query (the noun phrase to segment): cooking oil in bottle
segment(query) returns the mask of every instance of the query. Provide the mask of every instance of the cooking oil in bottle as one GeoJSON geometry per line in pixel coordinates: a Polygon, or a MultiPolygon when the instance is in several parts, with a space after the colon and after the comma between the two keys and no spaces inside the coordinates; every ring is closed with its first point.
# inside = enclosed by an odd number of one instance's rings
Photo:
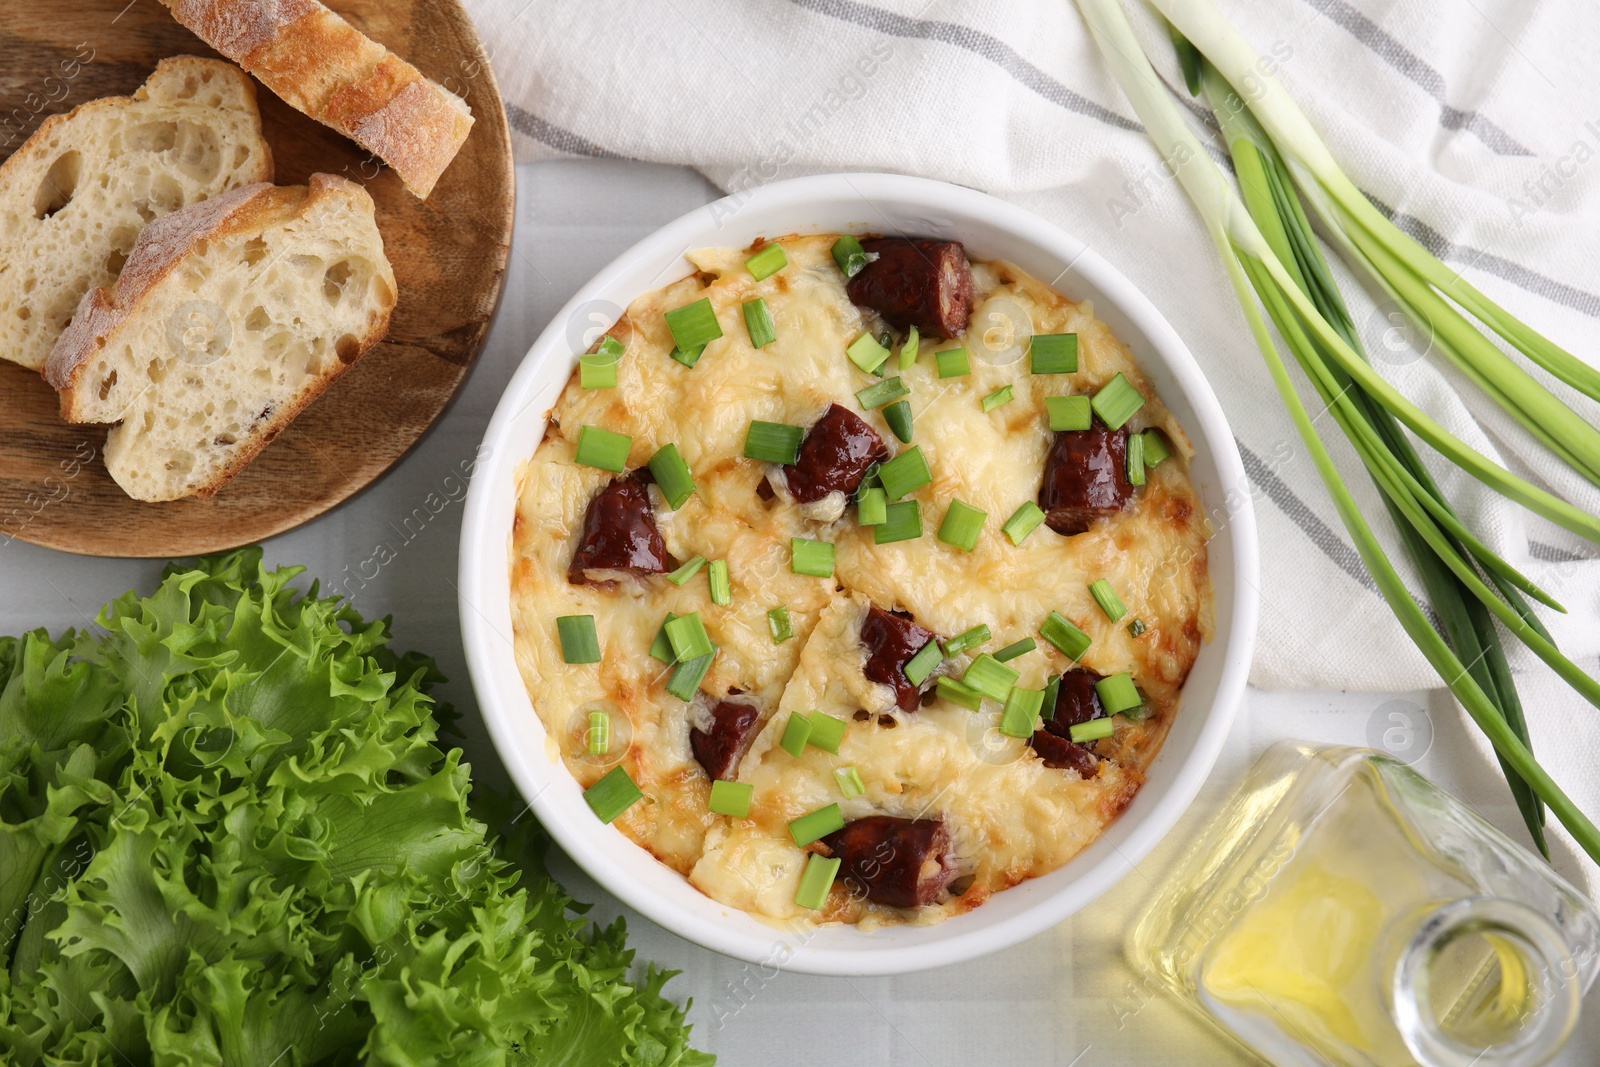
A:
{"type": "Polygon", "coordinates": [[[1576,1024],[1580,1000],[1600,966],[1600,917],[1586,899],[1543,862],[1406,766],[1371,750],[1284,743],[1264,754],[1237,795],[1184,859],[1130,937],[1133,961],[1261,1057],[1281,1067],[1534,1067],[1553,1057],[1576,1024]]]}

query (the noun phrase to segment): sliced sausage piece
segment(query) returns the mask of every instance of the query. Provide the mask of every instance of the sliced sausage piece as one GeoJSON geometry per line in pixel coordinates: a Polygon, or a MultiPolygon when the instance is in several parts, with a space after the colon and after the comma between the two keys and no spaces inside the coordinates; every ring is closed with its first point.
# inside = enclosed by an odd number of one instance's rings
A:
{"type": "Polygon", "coordinates": [[[831,855],[841,859],[840,875],[862,888],[868,900],[886,906],[904,909],[934,904],[956,874],[949,850],[949,835],[940,819],[910,819],[888,816],[870,816],[850,822],[841,829],[820,839],[831,855]]]}
{"type": "Polygon", "coordinates": [[[913,712],[919,707],[921,687],[912,683],[903,670],[905,663],[937,635],[915,623],[909,616],[884,611],[873,604],[861,626],[861,641],[868,653],[864,674],[870,680],[891,686],[894,690],[897,705],[903,712],[913,712]]]}
{"type": "Polygon", "coordinates": [[[1102,679],[1101,675],[1084,667],[1062,673],[1060,678],[1053,716],[1045,721],[1045,727],[1063,736],[1067,736],[1071,726],[1104,717],[1105,713],[1094,684],[1102,679]]]}
{"type": "Polygon", "coordinates": [[[1095,778],[1098,770],[1098,758],[1082,745],[1077,744],[1062,736],[1044,729],[1035,730],[1030,743],[1047,767],[1074,771],[1083,779],[1095,778]]]}
{"type": "Polygon", "coordinates": [[[1103,677],[1093,671],[1079,668],[1062,674],[1052,717],[1045,720],[1030,742],[1048,767],[1073,770],[1082,778],[1093,778],[1097,772],[1098,760],[1089,746],[1070,741],[1070,726],[1104,717],[1105,713],[1094,684],[1103,677]]]}
{"type": "Polygon", "coordinates": [[[790,495],[800,504],[812,503],[836,491],[853,495],[870,465],[889,459],[889,451],[876,431],[855,413],[838,404],[831,404],[822,417],[810,428],[802,442],[795,463],[783,469],[790,495]]]}
{"type": "Polygon", "coordinates": [[[915,326],[922,336],[949,339],[965,333],[972,305],[971,269],[960,242],[882,236],[861,241],[865,251],[878,255],[847,283],[847,294],[853,303],[876,311],[891,324],[902,329],[915,326]]]}
{"type": "Polygon", "coordinates": [[[1101,517],[1119,512],[1133,496],[1133,486],[1128,481],[1126,468],[1127,430],[1112,431],[1096,421],[1089,430],[1057,432],[1046,460],[1038,502],[1051,529],[1063,535],[1082,533],[1101,517]]]}
{"type": "Polygon", "coordinates": [[[693,755],[713,780],[731,780],[737,777],[738,765],[749,748],[760,725],[759,709],[753,705],[725,700],[714,702],[702,718],[702,724],[691,727],[690,738],[693,755]]]}
{"type": "Polygon", "coordinates": [[[569,567],[568,580],[572,585],[615,581],[624,574],[646,574],[663,573],[670,569],[669,556],[657,527],[648,488],[650,479],[648,468],[641,468],[631,474],[613,479],[592,498],[587,507],[577,549],[569,567]]]}

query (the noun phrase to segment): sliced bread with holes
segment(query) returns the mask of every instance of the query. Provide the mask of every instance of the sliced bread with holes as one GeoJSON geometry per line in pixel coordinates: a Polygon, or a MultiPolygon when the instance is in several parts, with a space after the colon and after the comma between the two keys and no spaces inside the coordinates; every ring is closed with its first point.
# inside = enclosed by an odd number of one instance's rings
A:
{"type": "Polygon", "coordinates": [[[47,120],[0,168],[0,357],[39,370],[86,291],[114,283],[142,227],[153,219],[228,190],[273,179],[272,154],[263,136],[251,79],[230,64],[217,60],[180,57],[163,60],[134,96],[99,99],[47,120]]]}
{"type": "Polygon", "coordinates": [[[104,455],[109,474],[132,498],[151,502],[212,495],[386,333],[397,295],[396,281],[375,222],[373,201],[363,188],[338,176],[316,174],[308,187],[249,186],[170,214],[144,228],[114,289],[90,290],[48,359],[44,377],[60,394],[62,416],[70,422],[118,423],[108,434],[104,455]]]}

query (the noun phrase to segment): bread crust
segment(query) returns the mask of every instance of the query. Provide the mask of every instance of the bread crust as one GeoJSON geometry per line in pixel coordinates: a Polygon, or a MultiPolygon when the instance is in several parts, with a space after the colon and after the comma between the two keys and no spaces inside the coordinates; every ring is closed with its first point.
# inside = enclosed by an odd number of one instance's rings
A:
{"type": "MultiPolygon", "coordinates": [[[[70,422],[90,421],[78,407],[79,388],[84,371],[112,336],[143,313],[148,302],[156,299],[152,291],[204,245],[235,235],[254,234],[311,212],[320,200],[334,198],[361,201],[367,214],[372,211],[371,196],[359,185],[339,176],[319,173],[310,177],[308,186],[277,187],[265,182],[241,188],[159,218],[142,230],[114,289],[96,288],[85,295],[69,327],[59,339],[43,370],[47,382],[59,391],[62,418],[70,422]]],[[[245,466],[303,410],[385,336],[393,309],[391,304],[358,339],[355,351],[341,354],[336,366],[293,400],[273,409],[270,423],[239,446],[227,464],[214,478],[193,490],[192,495],[210,497],[245,466]]]]}
{"type": "Polygon", "coordinates": [[[426,199],[470,132],[474,120],[465,102],[365,35],[316,0],[163,0],[178,21],[261,81],[293,107],[344,134],[391,166],[413,194],[426,199]]]}

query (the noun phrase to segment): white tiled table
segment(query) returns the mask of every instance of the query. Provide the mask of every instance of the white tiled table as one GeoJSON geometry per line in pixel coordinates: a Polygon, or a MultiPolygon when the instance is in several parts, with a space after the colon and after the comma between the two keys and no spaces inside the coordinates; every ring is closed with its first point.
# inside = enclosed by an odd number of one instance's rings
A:
{"type": "MultiPolygon", "coordinates": [[[[685,971],[667,987],[676,998],[694,997],[695,1042],[732,1067],[843,1062],[935,1067],[1144,1064],[1227,1065],[1254,1062],[1173,1003],[1141,992],[1122,954],[1122,936],[1181,847],[1230,793],[1255,755],[1272,742],[1287,737],[1365,745],[1373,725],[1397,709],[1432,721],[1435,740],[1417,767],[1516,835],[1520,823],[1498,774],[1476,754],[1455,711],[1431,694],[1273,693],[1251,690],[1208,787],[1167,841],[1101,900],[1068,922],[1020,946],[965,966],[894,978],[831,979],[765,971],[702,950],[631,914],[558,854],[552,867],[576,898],[593,902],[599,920],[628,913],[632,944],[641,956],[685,971]]],[[[516,234],[502,307],[483,354],[459,398],[414,452],[386,477],[328,515],[266,544],[269,562],[305,564],[313,575],[335,576],[389,542],[398,554],[354,601],[367,616],[394,614],[396,645],[433,654],[451,680],[440,694],[463,710],[469,757],[478,778],[504,785],[504,772],[476,717],[462,654],[453,586],[461,508],[456,500],[417,533],[394,525],[472,455],[504,385],[536,335],[576,289],[611,258],[663,223],[717,195],[693,172],[629,163],[572,160],[520,167],[516,234]]],[[[83,625],[101,604],[130,587],[152,588],[160,562],[88,559],[0,541],[0,633],[83,625]]],[[[1600,995],[1590,994],[1582,1027],[1558,1063],[1574,1067],[1600,1060],[1600,995]]]]}

